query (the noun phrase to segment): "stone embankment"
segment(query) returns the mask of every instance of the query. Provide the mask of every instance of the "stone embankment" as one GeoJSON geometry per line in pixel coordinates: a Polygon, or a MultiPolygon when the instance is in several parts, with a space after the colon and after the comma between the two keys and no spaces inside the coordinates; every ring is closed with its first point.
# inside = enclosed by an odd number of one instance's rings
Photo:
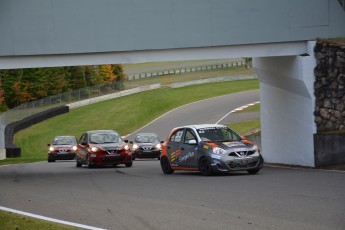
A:
{"type": "Polygon", "coordinates": [[[317,65],[314,70],[315,80],[314,86],[315,90],[315,109],[314,114],[318,132],[341,130],[345,130],[345,45],[334,45],[326,43],[318,42],[314,49],[317,61],[317,65]]]}

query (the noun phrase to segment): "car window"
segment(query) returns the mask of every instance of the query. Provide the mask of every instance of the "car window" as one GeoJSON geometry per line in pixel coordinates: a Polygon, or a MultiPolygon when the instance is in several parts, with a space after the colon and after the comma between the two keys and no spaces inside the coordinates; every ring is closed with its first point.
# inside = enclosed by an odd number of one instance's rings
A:
{"type": "Polygon", "coordinates": [[[178,130],[172,134],[169,140],[169,142],[181,142],[183,134],[183,129],[179,129],[181,130],[178,130]]]}
{"type": "Polygon", "coordinates": [[[121,140],[120,136],[116,133],[112,133],[108,132],[110,133],[91,133],[89,137],[90,143],[93,144],[113,143],[119,143],[121,140]]]}
{"type": "Polygon", "coordinates": [[[195,140],[195,141],[197,140],[196,135],[195,135],[193,130],[189,129],[188,130],[187,128],[186,133],[184,140],[184,143],[187,144],[189,144],[187,143],[191,140],[195,140]]]}
{"type": "Polygon", "coordinates": [[[154,135],[137,135],[135,139],[135,142],[140,143],[148,143],[159,142],[158,137],[154,135]]]}
{"type": "Polygon", "coordinates": [[[203,141],[219,142],[234,141],[239,141],[240,139],[239,135],[238,135],[233,131],[230,129],[226,127],[209,127],[200,129],[197,130],[200,137],[203,141]]]}
{"type": "Polygon", "coordinates": [[[52,144],[55,145],[71,145],[75,144],[75,140],[73,138],[69,137],[59,137],[54,139],[52,144]]]}

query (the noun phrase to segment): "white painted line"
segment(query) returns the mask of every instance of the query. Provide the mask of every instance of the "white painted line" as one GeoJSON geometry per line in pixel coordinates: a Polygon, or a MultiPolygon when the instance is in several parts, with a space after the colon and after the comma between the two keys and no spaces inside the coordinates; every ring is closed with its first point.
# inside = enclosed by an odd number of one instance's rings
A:
{"type": "Polygon", "coordinates": [[[70,222],[56,219],[39,215],[34,214],[16,210],[0,206],[0,210],[1,210],[5,211],[22,215],[34,218],[43,220],[57,223],[67,225],[81,228],[85,229],[94,230],[104,230],[106,229],[99,228],[81,224],[75,223],[70,222]]]}
{"type": "Polygon", "coordinates": [[[225,115],[219,120],[215,123],[218,124],[220,122],[232,113],[243,110],[244,109],[249,107],[250,106],[260,103],[258,100],[257,102],[255,102],[239,107],[229,112],[225,115]]]}

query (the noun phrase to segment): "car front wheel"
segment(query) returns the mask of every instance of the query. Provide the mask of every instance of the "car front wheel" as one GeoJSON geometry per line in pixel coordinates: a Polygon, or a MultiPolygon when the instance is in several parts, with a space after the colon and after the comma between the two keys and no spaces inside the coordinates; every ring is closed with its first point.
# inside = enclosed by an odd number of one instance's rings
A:
{"type": "Polygon", "coordinates": [[[81,167],[82,165],[83,164],[79,162],[78,157],[75,158],[76,162],[76,167],[81,167]]]}
{"type": "Polygon", "coordinates": [[[126,168],[127,167],[131,167],[133,164],[132,160],[131,162],[129,162],[125,163],[126,168]]]}
{"type": "Polygon", "coordinates": [[[163,156],[160,160],[161,167],[164,174],[172,174],[174,171],[171,167],[170,163],[168,158],[164,156],[164,158],[163,156]]]}
{"type": "Polygon", "coordinates": [[[205,157],[201,159],[199,163],[199,171],[200,171],[202,175],[207,176],[209,176],[213,174],[213,173],[210,161],[205,157]]]}
{"type": "Polygon", "coordinates": [[[86,163],[85,163],[88,168],[92,168],[93,166],[90,162],[89,156],[90,155],[86,156],[86,163]]]}

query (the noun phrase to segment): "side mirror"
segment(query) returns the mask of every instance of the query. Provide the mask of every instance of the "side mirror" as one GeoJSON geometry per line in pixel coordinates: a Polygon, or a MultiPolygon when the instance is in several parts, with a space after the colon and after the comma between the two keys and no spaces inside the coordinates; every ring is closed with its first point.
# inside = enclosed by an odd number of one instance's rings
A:
{"type": "Polygon", "coordinates": [[[165,141],[160,141],[161,144],[165,143],[163,142],[165,141]]]}
{"type": "Polygon", "coordinates": [[[196,145],[197,143],[195,139],[191,140],[189,140],[188,143],[190,145],[196,145]]]}
{"type": "Polygon", "coordinates": [[[246,137],[245,136],[241,136],[242,141],[243,140],[246,140],[246,137]]]}
{"type": "Polygon", "coordinates": [[[131,144],[133,144],[133,141],[128,142],[131,144]]]}
{"type": "Polygon", "coordinates": [[[51,146],[51,144],[47,144],[47,146],[51,146]]]}
{"type": "Polygon", "coordinates": [[[124,140],[125,143],[128,143],[128,140],[124,140]]]}
{"type": "Polygon", "coordinates": [[[87,145],[87,142],[81,142],[80,144],[84,146],[87,145]]]}

